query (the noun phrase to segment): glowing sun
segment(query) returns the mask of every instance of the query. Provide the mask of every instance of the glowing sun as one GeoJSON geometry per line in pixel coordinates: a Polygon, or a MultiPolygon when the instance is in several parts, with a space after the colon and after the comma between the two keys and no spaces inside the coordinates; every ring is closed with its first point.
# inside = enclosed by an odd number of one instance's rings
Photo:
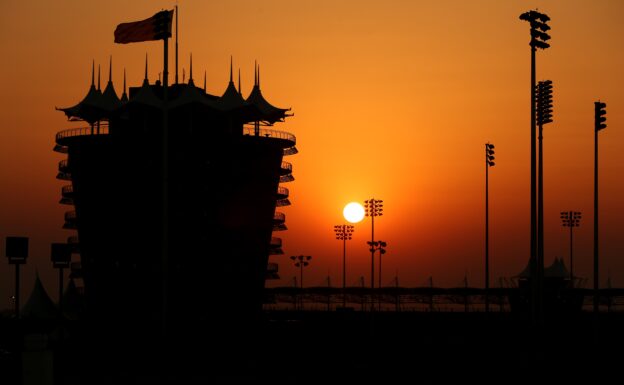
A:
{"type": "Polygon", "coordinates": [[[351,202],[346,205],[343,210],[343,214],[345,219],[351,223],[358,223],[363,219],[365,215],[365,211],[363,206],[359,203],[355,202],[351,202]]]}

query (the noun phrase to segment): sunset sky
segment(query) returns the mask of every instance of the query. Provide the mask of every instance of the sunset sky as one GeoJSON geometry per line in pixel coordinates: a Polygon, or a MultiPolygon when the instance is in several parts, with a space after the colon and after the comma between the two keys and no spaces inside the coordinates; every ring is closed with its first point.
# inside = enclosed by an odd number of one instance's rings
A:
{"type": "MultiPolygon", "coordinates": [[[[382,282],[389,285],[397,273],[403,286],[423,286],[430,275],[437,286],[459,286],[467,273],[470,286],[483,287],[484,223],[484,142],[496,144],[496,166],[490,170],[490,240],[491,280],[515,275],[527,265],[529,253],[530,69],[529,24],[518,19],[520,13],[537,8],[551,17],[551,48],[537,53],[537,80],[552,79],[554,86],[554,122],[544,127],[546,265],[561,256],[569,264],[569,232],[561,226],[560,210],[582,211],[581,227],[575,231],[575,272],[592,284],[593,164],[593,101],[607,102],[607,128],[600,133],[601,286],[610,274],[614,286],[624,286],[624,228],[619,217],[624,215],[624,48],[624,3],[616,0],[566,1],[363,1],[233,1],[180,1],[180,80],[192,52],[195,83],[201,84],[206,70],[208,92],[220,96],[228,85],[230,54],[236,71],[240,68],[244,97],[252,90],[254,60],[260,64],[262,91],[273,105],[292,108],[294,116],[275,128],[296,134],[299,154],[285,159],[293,164],[294,182],[289,183],[292,206],[285,208],[288,231],[274,234],[283,238],[285,255],[270,258],[280,264],[281,279],[269,285],[290,285],[296,273],[288,256],[301,254],[314,256],[306,272],[306,286],[325,284],[328,273],[336,286],[342,283],[342,244],[334,239],[333,226],[344,222],[341,209],[349,202],[375,198],[384,200],[384,215],[375,221],[376,237],[388,243],[382,282]]],[[[64,212],[69,208],[58,203],[63,182],[55,179],[58,163],[64,156],[52,151],[55,132],[77,126],[53,108],[73,106],[85,96],[90,83],[92,60],[102,67],[102,87],[108,79],[109,54],[113,56],[113,82],[121,95],[124,67],[129,85],[136,86],[142,81],[145,53],[150,57],[149,76],[152,83],[162,70],[162,42],[150,42],[121,45],[113,43],[113,31],[118,23],[145,19],[161,9],[173,9],[175,1],[4,1],[0,21],[0,108],[0,234],[3,252],[0,267],[0,309],[8,307],[13,285],[13,271],[4,257],[4,238],[15,234],[31,237],[30,259],[23,271],[24,304],[37,269],[56,300],[56,276],[50,264],[50,242],[63,242],[72,232],[62,229],[64,212]]],[[[354,239],[348,243],[348,285],[370,275],[370,218],[356,225],[354,239]]],[[[169,62],[173,80],[173,48],[169,62]]]]}

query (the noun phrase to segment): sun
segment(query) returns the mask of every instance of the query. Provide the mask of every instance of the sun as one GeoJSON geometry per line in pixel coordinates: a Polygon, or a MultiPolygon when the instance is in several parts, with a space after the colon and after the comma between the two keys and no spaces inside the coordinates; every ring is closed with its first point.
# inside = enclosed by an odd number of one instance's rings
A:
{"type": "Polygon", "coordinates": [[[352,223],[356,223],[361,222],[365,215],[365,211],[363,206],[359,203],[355,202],[351,202],[344,207],[343,212],[344,217],[348,222],[352,223]]]}

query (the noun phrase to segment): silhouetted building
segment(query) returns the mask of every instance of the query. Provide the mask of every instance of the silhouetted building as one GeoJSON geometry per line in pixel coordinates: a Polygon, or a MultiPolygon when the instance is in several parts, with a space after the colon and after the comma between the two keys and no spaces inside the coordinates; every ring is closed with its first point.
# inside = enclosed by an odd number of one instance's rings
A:
{"type": "MultiPolygon", "coordinates": [[[[583,299],[583,294],[579,291],[574,289],[573,281],[570,278],[570,273],[562,259],[556,257],[551,266],[544,268],[544,281],[543,285],[544,289],[543,300],[544,312],[547,314],[572,312],[581,310],[583,299]]],[[[529,312],[531,282],[532,278],[529,263],[522,272],[516,276],[518,284],[518,290],[512,293],[509,298],[512,311],[529,312]]]]}
{"type": "Polygon", "coordinates": [[[147,329],[159,327],[163,300],[163,261],[166,260],[167,312],[172,324],[192,329],[193,323],[240,321],[254,319],[261,310],[265,278],[277,276],[277,265],[268,263],[270,254],[282,254],[281,239],[272,236],[272,231],[286,230],[284,214],[276,211],[276,206],[289,205],[289,191],[278,183],[292,181],[292,166],[281,158],[296,153],[295,137],[289,133],[267,128],[289,116],[288,110],[274,107],[263,98],[257,69],[253,89],[245,100],[234,84],[230,67],[230,80],[222,97],[210,95],[194,84],[191,70],[189,82],[168,87],[167,113],[168,141],[163,147],[164,98],[162,85],[147,82],[147,65],[143,86],[131,88],[118,98],[110,78],[103,92],[95,84],[93,72],[91,86],[85,98],[75,106],[61,109],[69,119],[86,122],[89,126],[61,131],[56,136],[56,151],[68,154],[67,159],[60,162],[58,178],[72,182],[62,188],[61,203],[74,207],[65,216],[65,228],[77,230],[78,236],[67,239],[80,254],[80,265],[73,264],[72,277],[83,280],[86,312],[91,319],[106,320],[109,325],[117,321],[147,329]],[[163,259],[163,166],[167,166],[168,255],[163,259]]]}

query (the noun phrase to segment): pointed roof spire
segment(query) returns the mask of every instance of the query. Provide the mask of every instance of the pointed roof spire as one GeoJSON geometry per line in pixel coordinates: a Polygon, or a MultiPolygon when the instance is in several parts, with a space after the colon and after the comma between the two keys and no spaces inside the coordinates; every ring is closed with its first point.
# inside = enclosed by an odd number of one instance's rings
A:
{"type": "Polygon", "coordinates": [[[94,70],[95,66],[94,61],[93,59],[92,66],[92,74],[91,81],[91,85],[93,88],[95,84],[94,81],[94,70]]]}
{"type": "Polygon", "coordinates": [[[146,52],[145,59],[145,67],[144,80],[144,84],[147,83],[148,83],[148,55],[146,52]]]}
{"type": "Polygon", "coordinates": [[[121,101],[125,103],[126,102],[128,101],[128,98],[126,90],[126,69],[124,68],[123,87],[123,92],[121,97],[121,101]]]}
{"type": "Polygon", "coordinates": [[[230,67],[230,83],[233,83],[233,58],[231,54],[230,67]]]}
{"type": "Polygon", "coordinates": [[[239,94],[241,94],[242,96],[241,87],[241,76],[240,69],[239,67],[238,76],[238,90],[239,94]]]}
{"type": "Polygon", "coordinates": [[[260,87],[260,67],[258,64],[257,69],[257,85],[259,89],[260,87]]]}
{"type": "Polygon", "coordinates": [[[192,56],[192,52],[190,55],[190,65],[189,76],[189,80],[188,84],[190,85],[194,85],[193,76],[193,67],[192,56]]]}
{"type": "Polygon", "coordinates": [[[203,89],[205,93],[206,91],[206,69],[204,72],[204,76],[203,89]]]}
{"type": "Polygon", "coordinates": [[[109,82],[112,82],[112,55],[110,55],[109,62],[109,82]]]}
{"type": "Polygon", "coordinates": [[[101,90],[100,85],[100,65],[98,65],[98,81],[97,90],[99,91],[101,90]]]}
{"type": "Polygon", "coordinates": [[[255,59],[254,64],[254,87],[257,86],[258,79],[257,74],[257,62],[255,59]]]}

